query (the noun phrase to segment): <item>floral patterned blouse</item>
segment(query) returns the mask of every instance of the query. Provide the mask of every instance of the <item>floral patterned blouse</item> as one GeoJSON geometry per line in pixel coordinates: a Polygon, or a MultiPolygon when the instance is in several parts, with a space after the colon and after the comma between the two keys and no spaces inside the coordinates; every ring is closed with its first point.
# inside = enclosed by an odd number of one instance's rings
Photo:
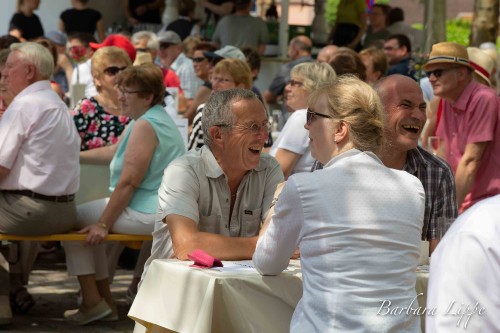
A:
{"type": "Polygon", "coordinates": [[[109,145],[116,143],[120,135],[131,119],[125,116],[115,116],[107,113],[94,97],[81,99],[71,112],[74,121],[78,132],[81,138],[81,151],[93,149],[109,145]]]}

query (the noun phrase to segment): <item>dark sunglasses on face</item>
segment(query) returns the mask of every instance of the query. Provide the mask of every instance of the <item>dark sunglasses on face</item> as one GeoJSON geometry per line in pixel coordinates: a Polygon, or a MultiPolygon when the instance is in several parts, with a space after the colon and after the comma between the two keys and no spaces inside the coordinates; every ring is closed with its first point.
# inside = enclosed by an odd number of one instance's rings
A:
{"type": "Polygon", "coordinates": [[[202,62],[207,58],[203,57],[193,57],[195,58],[191,58],[194,64],[195,63],[200,63],[202,62]]]}
{"type": "Polygon", "coordinates": [[[286,83],[292,87],[302,87],[303,85],[303,83],[302,82],[291,79],[286,83]]]}
{"type": "Polygon", "coordinates": [[[121,67],[114,66],[110,66],[103,70],[104,73],[110,76],[114,76],[118,74],[121,70],[122,71],[127,68],[127,66],[121,67]]]}
{"type": "Polygon", "coordinates": [[[312,122],[315,118],[317,116],[330,119],[334,118],[332,116],[319,113],[315,112],[308,108],[306,112],[307,112],[306,117],[306,121],[307,125],[311,125],[312,122]]]}
{"type": "Polygon", "coordinates": [[[141,52],[145,53],[150,51],[146,48],[136,48],[136,50],[135,48],[136,52],[141,52]]]}
{"type": "Polygon", "coordinates": [[[159,50],[164,50],[168,48],[172,45],[174,44],[166,43],[160,43],[159,48],[161,49],[159,50]]]}
{"type": "Polygon", "coordinates": [[[427,71],[425,72],[428,78],[430,78],[431,75],[433,75],[437,78],[440,78],[443,74],[444,72],[456,69],[457,67],[449,67],[451,68],[440,69],[436,69],[432,71],[427,71]]]}

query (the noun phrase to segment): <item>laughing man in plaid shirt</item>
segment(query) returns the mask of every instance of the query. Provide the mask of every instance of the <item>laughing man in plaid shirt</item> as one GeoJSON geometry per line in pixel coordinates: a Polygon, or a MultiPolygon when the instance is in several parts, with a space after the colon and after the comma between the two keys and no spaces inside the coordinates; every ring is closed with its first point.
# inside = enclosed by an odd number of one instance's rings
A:
{"type": "Polygon", "coordinates": [[[438,217],[456,218],[458,213],[456,201],[456,188],[453,174],[448,164],[442,160],[434,156],[418,146],[418,141],[426,120],[426,106],[421,89],[415,81],[410,78],[400,75],[391,75],[376,83],[375,87],[380,97],[386,113],[385,127],[386,141],[381,150],[381,159],[386,166],[396,169],[404,170],[420,179],[425,190],[426,202],[422,239],[430,241],[430,254],[437,245],[437,221],[438,217]]]}

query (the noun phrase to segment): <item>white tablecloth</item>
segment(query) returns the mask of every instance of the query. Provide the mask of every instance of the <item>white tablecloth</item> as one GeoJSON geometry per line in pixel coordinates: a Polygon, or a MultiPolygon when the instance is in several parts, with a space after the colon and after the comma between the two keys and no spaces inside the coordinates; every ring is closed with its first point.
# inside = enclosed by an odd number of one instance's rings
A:
{"type": "MultiPolygon", "coordinates": [[[[130,317],[145,326],[149,332],[169,332],[167,329],[179,332],[207,333],[212,332],[288,332],[291,317],[295,307],[302,295],[302,281],[299,261],[293,260],[288,270],[277,276],[262,276],[252,269],[218,271],[188,267],[192,262],[183,262],[176,260],[156,260],[152,263],[129,312],[130,317]]],[[[231,262],[222,262],[230,270],[231,262]]]]}
{"type": "MultiPolygon", "coordinates": [[[[302,295],[302,279],[299,260],[293,260],[286,271],[277,276],[262,276],[254,270],[239,266],[233,267],[248,262],[224,262],[225,270],[199,269],[190,267],[191,261],[165,260],[153,261],[130,310],[128,315],[138,323],[134,332],[170,332],[174,331],[183,333],[266,332],[281,333],[289,332],[289,325],[295,307],[302,295]]],[[[428,273],[418,271],[416,288],[417,294],[423,292],[423,296],[418,297],[419,305],[425,307],[428,273]]],[[[425,316],[421,322],[425,328],[425,316]]]]}

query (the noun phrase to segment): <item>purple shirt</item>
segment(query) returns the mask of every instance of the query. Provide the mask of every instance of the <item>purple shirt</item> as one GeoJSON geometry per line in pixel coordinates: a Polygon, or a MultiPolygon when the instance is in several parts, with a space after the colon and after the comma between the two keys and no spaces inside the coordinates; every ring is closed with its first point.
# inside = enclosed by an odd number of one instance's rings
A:
{"type": "Polygon", "coordinates": [[[500,193],[500,100],[492,89],[472,80],[462,93],[454,105],[444,100],[442,117],[437,129],[437,135],[443,139],[446,146],[446,157],[455,175],[459,163],[464,153],[467,144],[488,142],[485,150],[471,190],[466,196],[460,210],[463,211],[478,201],[500,193]]]}

